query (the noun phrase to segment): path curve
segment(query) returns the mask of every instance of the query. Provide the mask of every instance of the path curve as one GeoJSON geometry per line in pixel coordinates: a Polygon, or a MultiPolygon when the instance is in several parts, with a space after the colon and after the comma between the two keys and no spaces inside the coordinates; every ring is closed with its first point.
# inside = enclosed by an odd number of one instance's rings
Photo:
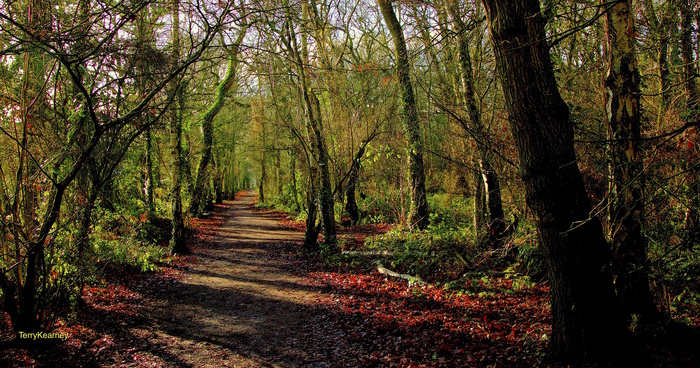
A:
{"type": "Polygon", "coordinates": [[[354,350],[341,330],[335,324],[332,316],[315,306],[314,301],[320,297],[320,289],[307,285],[301,276],[296,275],[284,264],[290,260],[290,255],[283,250],[291,248],[289,242],[300,242],[304,236],[300,232],[283,228],[270,213],[253,208],[255,197],[254,192],[241,192],[235,201],[225,203],[228,210],[213,214],[225,217],[225,222],[213,232],[213,242],[195,248],[195,261],[185,270],[182,279],[167,286],[158,297],[150,297],[145,302],[153,322],[140,331],[133,332],[148,342],[150,353],[157,364],[182,367],[320,367],[355,365],[341,356],[354,350]]]}

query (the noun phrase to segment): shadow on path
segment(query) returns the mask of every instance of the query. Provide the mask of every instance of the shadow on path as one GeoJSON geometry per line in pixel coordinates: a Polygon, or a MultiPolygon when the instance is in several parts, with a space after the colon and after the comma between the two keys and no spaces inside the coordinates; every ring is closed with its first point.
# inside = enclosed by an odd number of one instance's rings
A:
{"type": "Polygon", "coordinates": [[[222,226],[211,232],[213,241],[194,248],[195,259],[180,281],[167,285],[145,301],[154,323],[150,330],[134,332],[152,346],[160,348],[150,350],[157,360],[171,366],[300,367],[322,367],[354,364],[340,355],[352,350],[342,332],[334,323],[332,317],[313,305],[320,292],[317,288],[305,285],[303,279],[292,274],[284,264],[289,255],[284,251],[285,243],[303,241],[302,233],[280,227],[276,219],[260,210],[254,209],[254,193],[244,192],[233,202],[229,202],[214,214],[225,216],[226,220],[222,226]]]}

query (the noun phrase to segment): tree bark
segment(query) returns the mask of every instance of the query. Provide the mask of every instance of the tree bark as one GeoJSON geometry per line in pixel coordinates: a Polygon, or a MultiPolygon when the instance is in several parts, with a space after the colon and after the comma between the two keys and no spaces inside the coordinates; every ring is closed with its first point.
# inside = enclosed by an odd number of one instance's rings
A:
{"type": "MultiPolygon", "coordinates": [[[[46,92],[43,85],[46,73],[46,67],[40,48],[31,46],[24,55],[20,105],[22,122],[21,127],[21,144],[18,148],[20,164],[17,170],[13,204],[13,230],[16,260],[21,261],[24,246],[31,249],[25,252],[26,266],[21,262],[16,269],[16,285],[15,289],[18,293],[18,319],[19,329],[15,327],[15,331],[38,331],[41,322],[36,303],[37,283],[41,276],[37,274],[37,265],[41,265],[44,244],[35,243],[35,230],[39,224],[37,220],[38,196],[35,179],[38,168],[35,161],[30,159],[29,148],[35,143],[34,131],[41,131],[44,124],[47,109],[46,92]],[[20,241],[19,234],[25,234],[26,239],[20,241]]],[[[52,26],[48,19],[47,4],[42,0],[29,0],[27,11],[27,22],[32,32],[40,32],[52,26]]],[[[4,298],[14,302],[15,294],[4,290],[4,298]]]]}
{"type": "Polygon", "coordinates": [[[223,176],[224,174],[221,165],[220,158],[217,153],[214,158],[212,163],[214,167],[214,171],[213,184],[215,195],[215,203],[219,204],[223,203],[224,196],[223,189],[223,176]]]}
{"type": "Polygon", "coordinates": [[[359,172],[361,160],[366,148],[365,142],[362,142],[361,147],[355,155],[352,162],[348,179],[347,187],[345,188],[346,198],[345,210],[347,211],[350,216],[352,225],[357,225],[360,219],[359,209],[358,208],[355,195],[356,186],[359,178],[359,172]]]}
{"type": "MultiPolygon", "coordinates": [[[[307,42],[307,33],[302,30],[301,41],[301,49],[296,51],[297,65],[300,75],[302,95],[305,106],[307,131],[313,157],[316,162],[310,164],[318,167],[319,180],[318,197],[321,213],[321,222],[323,230],[325,244],[335,244],[336,236],[333,193],[331,185],[331,179],[328,154],[323,129],[323,124],[321,118],[320,103],[311,86],[311,78],[305,67],[309,62],[309,56],[307,42]]],[[[309,5],[308,1],[302,1],[302,29],[309,24],[309,5]]],[[[318,231],[310,232],[306,238],[310,240],[318,235],[318,231]]],[[[309,180],[313,181],[313,175],[309,180]]],[[[309,207],[309,213],[313,212],[309,207]]],[[[317,170],[309,170],[313,172],[317,170]]]]}
{"type": "Polygon", "coordinates": [[[201,210],[200,206],[201,198],[206,179],[206,170],[212,156],[213,136],[213,121],[216,116],[224,106],[226,94],[230,91],[234,84],[238,62],[237,61],[238,53],[239,49],[247,30],[245,26],[241,31],[228,54],[228,62],[226,74],[217,87],[214,102],[204,114],[202,118],[202,127],[204,147],[197,171],[197,175],[190,205],[189,213],[193,216],[198,215],[201,210]]]}
{"type": "Polygon", "coordinates": [[[660,81],[660,87],[661,103],[659,117],[660,120],[671,105],[671,85],[669,63],[668,57],[670,40],[670,34],[671,20],[669,16],[668,7],[664,10],[661,6],[655,7],[653,0],[644,0],[645,14],[650,23],[652,30],[657,34],[658,40],[657,62],[658,64],[658,74],[660,81]]]}
{"type": "MultiPolygon", "coordinates": [[[[261,174],[260,179],[258,185],[259,203],[265,203],[265,182],[267,179],[266,163],[267,157],[267,136],[265,126],[264,118],[260,115],[258,118],[260,124],[262,145],[261,150],[261,174]]],[[[262,97],[261,97],[258,114],[262,115],[262,97]]]]}
{"type": "MultiPolygon", "coordinates": [[[[688,238],[694,242],[700,243],[700,182],[698,178],[700,171],[697,164],[700,159],[698,152],[700,141],[695,126],[685,131],[683,139],[685,140],[683,145],[685,178],[688,189],[688,202],[684,225],[688,238]]],[[[685,112],[687,122],[695,121],[700,114],[698,103],[698,88],[696,82],[696,76],[695,59],[693,54],[692,9],[689,0],[681,0],[680,5],[681,29],[681,55],[683,63],[684,85],[687,99],[685,112]]]]}
{"type": "MultiPolygon", "coordinates": [[[[312,151],[314,151],[319,168],[320,176],[319,198],[324,239],[325,244],[336,244],[336,236],[334,200],[329,159],[329,154],[324,131],[319,98],[311,87],[311,76],[307,73],[304,75],[308,78],[307,87],[308,93],[306,99],[309,112],[313,111],[313,114],[309,114],[309,121],[314,137],[312,141],[312,151]]],[[[323,20],[319,19],[315,1],[311,0],[309,5],[306,1],[302,3],[302,17],[305,24],[310,20],[315,30],[317,47],[320,57],[321,67],[327,71],[331,67],[326,49],[327,38],[323,20]],[[313,19],[309,19],[309,10],[313,11],[313,19]]],[[[308,51],[305,36],[302,44],[304,59],[309,64],[308,51]]]]}
{"type": "Polygon", "coordinates": [[[155,204],[154,195],[155,185],[153,155],[153,145],[152,128],[148,128],[145,132],[146,138],[146,186],[145,190],[147,219],[149,222],[155,220],[155,204]]]}
{"type": "MultiPolygon", "coordinates": [[[[173,82],[172,93],[174,97],[172,104],[170,120],[170,144],[172,164],[171,170],[172,186],[172,237],[170,241],[170,250],[172,254],[183,254],[189,252],[184,239],[184,223],[182,209],[182,200],[181,196],[182,186],[183,164],[182,139],[182,122],[181,107],[183,100],[183,95],[180,87],[179,80],[173,82]]],[[[173,21],[172,28],[172,57],[174,65],[178,65],[180,57],[179,6],[179,0],[171,0],[170,3],[173,21]]]]}
{"type": "Polygon", "coordinates": [[[426,193],[423,157],[423,146],[421,136],[421,129],[419,117],[416,106],[414,93],[410,76],[410,66],[406,44],[401,25],[398,20],[391,4],[388,0],[377,0],[384,19],[392,36],[395,48],[396,66],[397,77],[402,91],[402,98],[404,105],[404,126],[409,142],[407,151],[409,159],[409,166],[411,193],[411,206],[409,214],[409,223],[411,228],[416,227],[421,230],[426,229],[429,223],[429,211],[426,193]]]}
{"type": "Polygon", "coordinates": [[[633,36],[635,28],[629,0],[622,0],[612,6],[606,15],[608,67],[605,83],[607,95],[606,111],[611,138],[610,170],[611,174],[609,211],[611,215],[610,232],[614,260],[615,284],[623,312],[630,318],[635,313],[647,319],[658,319],[658,311],[654,304],[649,285],[647,266],[647,244],[641,230],[645,222],[644,213],[645,203],[644,196],[645,176],[642,159],[643,155],[641,146],[640,75],[637,65],[636,42],[633,36]]]}
{"type": "MultiPolygon", "coordinates": [[[[488,229],[487,224],[485,220],[487,211],[485,189],[483,177],[480,171],[474,171],[473,174],[474,191],[473,204],[474,207],[473,218],[476,239],[480,242],[485,238],[485,234],[484,230],[488,229]]],[[[474,160],[477,165],[479,160],[474,160]]]]}
{"type": "Polygon", "coordinates": [[[612,276],[608,266],[611,260],[610,249],[604,238],[600,221],[590,214],[590,205],[573,146],[573,127],[567,106],[559,94],[546,41],[545,20],[541,13],[538,0],[483,0],[487,13],[499,77],[503,87],[511,132],[515,140],[520,165],[519,169],[524,185],[527,204],[535,213],[540,242],[547,259],[551,291],[552,328],[551,347],[555,356],[571,362],[576,365],[609,360],[616,354],[623,355],[619,350],[625,328],[616,301],[612,276]]]}
{"type": "MultiPolygon", "coordinates": [[[[474,86],[473,73],[467,32],[467,28],[460,13],[459,2],[455,0],[450,0],[451,2],[448,6],[449,13],[455,25],[455,31],[458,42],[458,55],[461,72],[462,101],[468,113],[471,124],[462,127],[468,134],[472,135],[476,143],[480,173],[483,181],[483,192],[485,196],[488,234],[492,244],[496,243],[505,229],[504,213],[502,205],[500,186],[498,175],[493,167],[490,150],[487,144],[487,132],[481,120],[480,112],[478,108],[474,86]]],[[[475,206],[475,211],[479,207],[475,206]]]]}
{"type": "Polygon", "coordinates": [[[291,185],[291,195],[293,199],[293,204],[295,205],[295,209],[298,210],[301,208],[298,198],[297,182],[296,173],[296,152],[290,149],[289,153],[290,159],[289,166],[291,185]]]}

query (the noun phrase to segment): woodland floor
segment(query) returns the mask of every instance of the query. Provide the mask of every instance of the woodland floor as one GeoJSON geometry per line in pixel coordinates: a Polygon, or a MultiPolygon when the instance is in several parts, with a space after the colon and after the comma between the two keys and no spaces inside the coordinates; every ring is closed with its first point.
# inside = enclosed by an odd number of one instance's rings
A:
{"type": "MultiPolygon", "coordinates": [[[[6,318],[0,315],[0,366],[51,366],[198,367],[395,367],[433,366],[446,367],[526,367],[547,365],[545,353],[550,328],[547,289],[545,285],[515,286],[509,279],[480,284],[478,296],[451,293],[438,286],[409,286],[406,281],[389,279],[375,271],[361,266],[329,266],[299,253],[303,230],[280,214],[255,208],[253,192],[242,192],[236,200],[217,205],[211,216],[195,221],[195,230],[189,245],[193,253],[163,267],[162,272],[142,274],[113,269],[110,277],[84,291],[85,305],[72,319],[58,321],[53,331],[67,333],[68,340],[44,340],[31,343],[27,340],[11,340],[6,318]]],[[[669,341],[657,341],[645,347],[652,359],[673,366],[697,366],[697,350],[680,347],[669,341]]],[[[381,227],[364,226],[340,232],[347,244],[360,243],[364,236],[382,231],[381,227]]]]}

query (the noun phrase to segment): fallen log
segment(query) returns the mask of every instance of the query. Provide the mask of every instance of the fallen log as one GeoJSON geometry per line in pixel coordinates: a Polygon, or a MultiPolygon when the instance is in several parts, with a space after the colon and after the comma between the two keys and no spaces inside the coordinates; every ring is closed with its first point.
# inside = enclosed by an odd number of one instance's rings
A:
{"type": "Polygon", "coordinates": [[[353,256],[369,257],[374,256],[390,256],[395,254],[396,253],[392,251],[388,251],[384,250],[385,251],[342,251],[341,253],[342,255],[353,256]]]}
{"type": "Polygon", "coordinates": [[[418,276],[414,276],[407,274],[401,274],[388,269],[384,267],[379,263],[377,266],[378,271],[382,274],[393,277],[407,280],[409,283],[409,285],[414,284],[424,285],[427,283],[418,276]]]}

